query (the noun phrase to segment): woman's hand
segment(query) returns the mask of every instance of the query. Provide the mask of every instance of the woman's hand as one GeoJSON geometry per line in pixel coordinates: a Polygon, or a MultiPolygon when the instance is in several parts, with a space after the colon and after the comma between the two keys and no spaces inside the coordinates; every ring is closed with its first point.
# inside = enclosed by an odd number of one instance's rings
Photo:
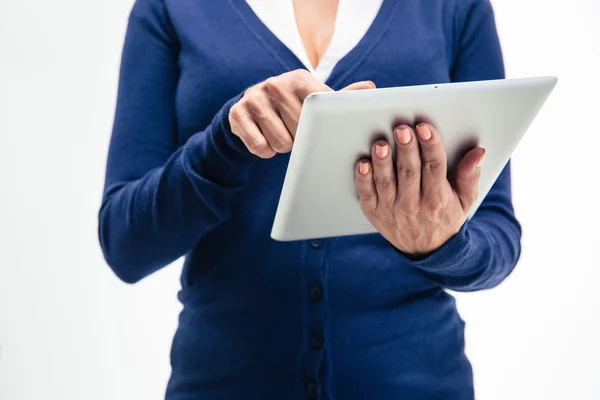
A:
{"type": "Polygon", "coordinates": [[[416,126],[416,134],[411,127],[404,125],[399,126],[393,131],[396,144],[397,160],[395,167],[392,158],[392,147],[386,141],[379,141],[374,144],[372,150],[372,161],[362,160],[357,163],[355,173],[361,208],[374,227],[393,245],[401,251],[413,257],[421,257],[438,249],[452,237],[459,232],[467,217],[470,209],[476,200],[481,166],[485,152],[484,148],[477,147],[468,152],[460,162],[457,171],[456,181],[451,184],[447,178],[447,158],[440,135],[433,126],[423,123],[416,126]]]}
{"type": "MultiPolygon", "coordinates": [[[[248,89],[240,100],[230,109],[229,120],[234,135],[239,136],[250,152],[262,158],[272,158],[275,154],[290,152],[295,137],[302,105],[308,95],[315,92],[333,91],[306,70],[300,69],[270,78],[248,89]]],[[[366,81],[353,84],[341,90],[358,90],[375,88],[374,82],[366,81]]]]}

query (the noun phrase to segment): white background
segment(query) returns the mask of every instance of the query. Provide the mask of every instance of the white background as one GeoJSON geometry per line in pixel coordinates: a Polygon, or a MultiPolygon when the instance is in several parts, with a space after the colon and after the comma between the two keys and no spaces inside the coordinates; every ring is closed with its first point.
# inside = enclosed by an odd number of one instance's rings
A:
{"type": "MultiPolygon", "coordinates": [[[[134,286],[121,284],[104,263],[96,240],[97,214],[102,191],[105,156],[111,128],[121,47],[131,0],[52,0],[2,0],[0,4],[0,400],[81,400],[162,399],[170,371],[168,354],[180,307],[176,299],[180,264],[168,267],[134,286]]],[[[600,198],[598,194],[600,153],[600,0],[494,0],[509,77],[555,74],[560,78],[559,85],[513,157],[514,203],[524,229],[522,259],[514,274],[496,290],[459,296],[459,305],[467,326],[468,353],[474,365],[477,399],[600,399],[600,198]]]]}

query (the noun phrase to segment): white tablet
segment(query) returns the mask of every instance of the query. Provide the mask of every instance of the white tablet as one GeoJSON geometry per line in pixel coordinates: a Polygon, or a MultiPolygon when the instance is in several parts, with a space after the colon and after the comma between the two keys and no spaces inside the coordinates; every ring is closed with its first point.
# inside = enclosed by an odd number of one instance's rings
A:
{"type": "Polygon", "coordinates": [[[486,160],[482,168],[479,189],[479,198],[471,212],[472,216],[508,161],[512,153],[557,83],[557,77],[530,78],[499,80],[340,92],[315,93],[309,96],[304,103],[271,234],[274,240],[286,241],[370,233],[376,232],[360,209],[354,178],[356,162],[362,157],[370,155],[372,144],[382,137],[394,146],[393,128],[400,123],[415,124],[422,121],[430,122],[436,127],[443,139],[448,158],[449,176],[465,152],[478,145],[486,149],[486,160]]]}

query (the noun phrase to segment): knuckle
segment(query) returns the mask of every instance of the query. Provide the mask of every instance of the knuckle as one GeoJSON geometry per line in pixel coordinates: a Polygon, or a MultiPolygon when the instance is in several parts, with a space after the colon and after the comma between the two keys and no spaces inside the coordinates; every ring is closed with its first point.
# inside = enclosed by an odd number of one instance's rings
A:
{"type": "Polygon", "coordinates": [[[414,166],[410,166],[402,167],[402,166],[398,168],[398,173],[400,177],[406,180],[414,180],[418,175],[419,170],[415,167],[414,166]]]}
{"type": "Polygon", "coordinates": [[[248,100],[257,96],[260,92],[260,84],[258,84],[246,90],[243,95],[239,103],[242,103],[248,100]]]}
{"type": "Polygon", "coordinates": [[[440,161],[442,160],[436,159],[431,159],[433,160],[429,160],[425,161],[423,166],[426,171],[430,173],[437,174],[441,173],[444,170],[445,166],[443,162],[440,161]]]}
{"type": "Polygon", "coordinates": [[[294,70],[290,73],[293,75],[299,78],[305,78],[310,75],[309,71],[305,69],[301,68],[294,70]]]}
{"type": "Polygon", "coordinates": [[[367,190],[359,190],[359,196],[362,201],[367,202],[369,202],[374,199],[374,195],[371,191],[367,190]]]}
{"type": "Polygon", "coordinates": [[[271,146],[276,152],[281,153],[289,152],[291,150],[292,146],[292,141],[284,138],[279,138],[279,137],[275,139],[274,139],[272,144],[271,145],[271,146]]]}
{"type": "Polygon", "coordinates": [[[440,196],[435,195],[431,195],[425,198],[425,206],[428,212],[432,214],[436,214],[440,212],[442,210],[443,206],[443,202],[440,196]]]}
{"type": "Polygon", "coordinates": [[[282,85],[281,78],[277,77],[270,77],[264,82],[263,87],[268,93],[274,94],[278,94],[280,93],[282,89],[282,85]]]}
{"type": "Polygon", "coordinates": [[[250,113],[255,119],[259,120],[263,120],[267,119],[268,114],[260,99],[259,95],[254,95],[246,100],[246,107],[250,113]]]}
{"type": "Polygon", "coordinates": [[[415,199],[406,199],[401,202],[401,210],[403,214],[407,217],[411,218],[416,216],[419,210],[418,201],[415,199]]]}
{"type": "Polygon", "coordinates": [[[290,79],[292,84],[296,90],[307,90],[309,83],[313,78],[310,72],[304,69],[299,69],[291,72],[290,79]]]}
{"type": "Polygon", "coordinates": [[[375,176],[374,179],[375,185],[380,189],[384,191],[392,190],[393,186],[393,181],[389,177],[381,176],[375,176]]]}
{"type": "Polygon", "coordinates": [[[236,121],[240,119],[241,115],[240,103],[239,102],[235,104],[230,108],[230,119],[234,120],[236,121]]]}
{"type": "Polygon", "coordinates": [[[266,141],[257,139],[250,141],[247,146],[251,153],[256,154],[254,155],[259,155],[268,151],[269,147],[266,141]]]}
{"type": "Polygon", "coordinates": [[[243,108],[248,109],[250,105],[251,104],[249,103],[254,102],[255,95],[256,97],[255,91],[251,90],[245,93],[239,102],[234,105],[239,106],[239,108],[243,108]]]}
{"type": "Polygon", "coordinates": [[[364,213],[369,214],[374,212],[375,210],[375,195],[371,191],[365,190],[361,190],[363,191],[359,191],[359,196],[361,207],[364,213]]]}

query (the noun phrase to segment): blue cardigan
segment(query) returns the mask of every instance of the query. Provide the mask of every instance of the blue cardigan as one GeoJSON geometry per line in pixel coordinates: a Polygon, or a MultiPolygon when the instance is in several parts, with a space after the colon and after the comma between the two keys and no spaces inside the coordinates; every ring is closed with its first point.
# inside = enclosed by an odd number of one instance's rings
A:
{"type": "MultiPolygon", "coordinates": [[[[172,347],[172,376],[167,387],[167,400],[224,399],[468,399],[473,397],[472,371],[464,352],[464,325],[456,310],[455,301],[444,289],[471,291],[495,287],[510,273],[519,258],[521,230],[512,210],[508,164],[473,219],[441,249],[423,260],[409,260],[377,234],[283,243],[273,241],[269,235],[289,156],[283,154],[266,161],[251,155],[229,129],[228,112],[246,87],[303,65],[262,23],[243,0],[137,0],[131,14],[124,47],[114,128],[108,156],[105,192],[99,216],[99,238],[108,264],[120,279],[132,284],[185,255],[179,298],[184,306],[172,347]]],[[[385,0],[373,24],[359,44],[341,60],[326,83],[336,90],[356,81],[371,80],[381,87],[504,78],[503,63],[490,0],[385,0]]]]}

